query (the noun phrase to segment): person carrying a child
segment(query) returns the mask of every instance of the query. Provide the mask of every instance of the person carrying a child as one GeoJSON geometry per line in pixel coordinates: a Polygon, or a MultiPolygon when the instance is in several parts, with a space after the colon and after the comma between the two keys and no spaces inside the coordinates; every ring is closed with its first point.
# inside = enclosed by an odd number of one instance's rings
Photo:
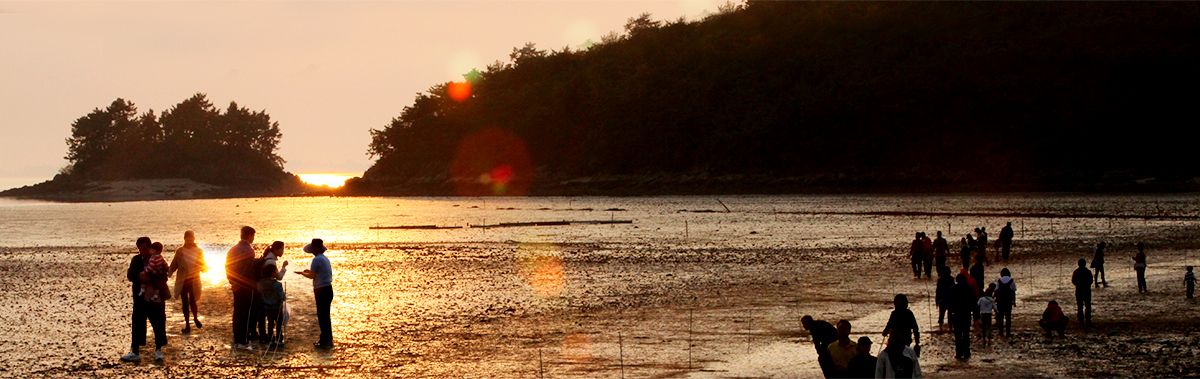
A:
{"type": "Polygon", "coordinates": [[[165,288],[167,277],[166,270],[150,270],[150,261],[154,251],[151,240],[147,237],[139,237],[135,243],[140,253],[133,257],[127,270],[127,278],[131,283],[131,293],[133,298],[131,334],[131,352],[121,357],[121,361],[132,362],[141,362],[139,351],[140,346],[145,344],[146,334],[146,324],[147,318],[154,329],[155,345],[154,359],[158,361],[163,359],[162,347],[168,344],[165,329],[165,308],[162,299],[156,301],[146,300],[143,284],[160,284],[165,288]]]}

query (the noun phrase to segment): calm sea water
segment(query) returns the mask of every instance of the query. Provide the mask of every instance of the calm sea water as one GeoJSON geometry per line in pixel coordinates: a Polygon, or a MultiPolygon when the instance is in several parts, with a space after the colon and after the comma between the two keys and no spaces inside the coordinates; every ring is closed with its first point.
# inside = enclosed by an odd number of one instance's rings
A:
{"type": "Polygon", "coordinates": [[[825,195],[821,196],[739,196],[469,198],[314,197],[221,199],[106,203],[61,203],[0,199],[0,247],[60,246],[130,246],[139,235],[173,245],[178,244],[184,230],[195,230],[202,245],[217,251],[236,242],[239,227],[249,224],[259,230],[258,242],[279,240],[294,244],[320,237],[329,243],[434,242],[662,243],[689,246],[719,245],[737,247],[814,247],[903,246],[915,231],[943,231],[954,240],[976,226],[984,226],[996,237],[1005,222],[1012,222],[1019,237],[1042,238],[1060,235],[1082,238],[1099,234],[1111,236],[1151,224],[1194,223],[1200,214],[1200,195],[1085,196],[1081,195],[1005,195],[949,196],[825,195]],[[466,226],[502,223],[560,221],[633,220],[633,224],[549,226],[505,228],[470,228],[466,226]],[[370,226],[397,226],[402,225],[464,226],[460,229],[428,230],[369,230],[370,226]]]}

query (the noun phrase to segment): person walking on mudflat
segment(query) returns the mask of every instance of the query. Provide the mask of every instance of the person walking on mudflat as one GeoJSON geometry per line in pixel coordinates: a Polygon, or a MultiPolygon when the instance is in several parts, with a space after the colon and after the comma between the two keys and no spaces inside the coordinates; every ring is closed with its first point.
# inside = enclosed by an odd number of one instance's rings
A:
{"type": "Polygon", "coordinates": [[[256,233],[255,229],[249,226],[243,226],[240,231],[240,241],[228,250],[225,265],[227,278],[230,284],[233,295],[233,303],[232,326],[234,339],[232,344],[234,348],[249,348],[248,333],[251,325],[250,320],[250,313],[255,289],[257,285],[257,274],[258,267],[255,267],[255,252],[252,246],[256,233]]]}
{"type": "Polygon", "coordinates": [[[936,232],[937,238],[933,240],[933,245],[935,253],[936,266],[940,273],[940,267],[945,267],[949,251],[948,241],[944,238],[943,238],[941,230],[936,232]]]}
{"type": "Polygon", "coordinates": [[[932,268],[934,261],[935,249],[932,241],[925,233],[921,233],[922,245],[922,259],[926,278],[932,278],[932,268]]]}
{"type": "Polygon", "coordinates": [[[915,341],[914,349],[919,356],[920,350],[920,336],[919,327],[914,315],[909,308],[909,302],[906,295],[902,294],[897,294],[894,298],[894,309],[891,313],[882,335],[887,336],[891,333],[900,333],[911,334],[910,340],[915,341]]]}
{"type": "Polygon", "coordinates": [[[910,256],[911,266],[915,277],[919,279],[921,275],[924,250],[924,245],[922,239],[922,233],[917,232],[914,239],[911,244],[910,249],[910,256]]]}
{"type": "Polygon", "coordinates": [[[996,283],[997,288],[994,294],[994,298],[996,302],[996,307],[997,335],[1001,334],[1011,338],[1012,334],[1011,332],[1012,322],[1012,308],[1014,307],[1016,298],[1016,286],[1014,281],[1008,268],[1003,268],[1000,273],[1001,276],[996,283]]]}
{"type": "Polygon", "coordinates": [[[333,341],[330,310],[334,292],[332,288],[332,278],[333,274],[329,260],[324,254],[327,250],[322,239],[314,238],[310,244],[304,246],[302,250],[314,256],[309,269],[296,273],[313,280],[314,296],[317,309],[320,332],[319,342],[314,343],[314,347],[321,349],[330,349],[334,346],[333,341]]]}
{"type": "Polygon", "coordinates": [[[987,258],[986,251],[987,249],[988,235],[985,227],[979,227],[978,232],[977,245],[979,254],[979,258],[985,265],[990,265],[990,262],[987,258]]]}
{"type": "Polygon", "coordinates": [[[1147,265],[1147,257],[1144,251],[1145,245],[1141,242],[1139,242],[1135,245],[1138,251],[1136,255],[1132,258],[1135,263],[1134,267],[1137,274],[1137,284],[1139,293],[1148,292],[1145,276],[1145,273],[1147,265]]]}
{"type": "Polygon", "coordinates": [[[1091,296],[1092,274],[1086,267],[1086,260],[1081,258],[1078,262],[1078,268],[1073,272],[1072,281],[1075,287],[1075,294],[1077,306],[1077,315],[1080,325],[1092,326],[1091,317],[1092,311],[1091,296]]]}
{"type": "Polygon", "coordinates": [[[185,326],[180,333],[187,334],[191,332],[191,321],[194,321],[197,328],[203,328],[198,316],[198,304],[202,289],[202,284],[200,280],[200,274],[208,270],[203,251],[195,242],[195,236],[193,231],[189,230],[184,233],[184,245],[177,249],[170,265],[169,270],[171,274],[177,274],[174,291],[180,298],[185,326]]]}
{"type": "Polygon", "coordinates": [[[961,239],[960,257],[962,264],[962,268],[966,269],[970,267],[971,256],[974,250],[974,241],[970,234],[969,234],[961,239]]]}
{"type": "Polygon", "coordinates": [[[1108,286],[1106,280],[1104,266],[1104,259],[1106,244],[1105,242],[1099,242],[1097,246],[1092,262],[1090,266],[1095,270],[1093,279],[1096,287],[1098,288],[1102,285],[1107,288],[1108,286]]]}
{"type": "Polygon", "coordinates": [[[150,284],[166,286],[167,274],[165,270],[148,270],[149,266],[148,262],[152,254],[151,241],[149,237],[139,237],[135,242],[140,253],[131,259],[127,272],[127,278],[132,284],[133,303],[131,337],[131,352],[120,358],[124,362],[140,362],[141,358],[139,348],[146,343],[146,323],[148,319],[154,331],[155,344],[154,359],[160,362],[163,358],[162,347],[168,344],[165,328],[165,307],[162,296],[155,300],[151,300],[139,294],[142,284],[150,284]]]}
{"type": "MultiPolygon", "coordinates": [[[[1008,260],[1010,255],[1011,248],[1014,236],[1014,232],[1010,222],[1007,222],[1005,227],[1003,227],[999,236],[999,240],[1001,243],[1001,253],[1004,260],[1008,260]]],[[[999,261],[999,255],[996,260],[999,261]]]]}
{"type": "Polygon", "coordinates": [[[954,329],[956,350],[956,359],[969,359],[971,355],[970,350],[971,329],[973,321],[972,315],[975,311],[978,299],[976,295],[976,290],[967,284],[968,278],[967,274],[959,274],[956,278],[956,283],[948,292],[946,296],[942,301],[951,313],[951,322],[954,329]]]}

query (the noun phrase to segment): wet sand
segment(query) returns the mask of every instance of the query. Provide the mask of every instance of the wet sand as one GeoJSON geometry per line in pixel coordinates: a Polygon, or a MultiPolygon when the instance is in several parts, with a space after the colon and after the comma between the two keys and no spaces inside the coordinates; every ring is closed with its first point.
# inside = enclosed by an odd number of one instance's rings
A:
{"type": "MultiPolygon", "coordinates": [[[[0,315],[0,377],[281,377],[323,375],[338,377],[571,377],[782,378],[819,376],[811,343],[798,318],[806,314],[833,322],[846,318],[854,324],[853,338],[867,334],[882,348],[881,332],[895,293],[908,293],[924,333],[921,363],[927,377],[1175,377],[1200,375],[1200,332],[1196,319],[1200,304],[1184,299],[1182,280],[1185,265],[1200,263],[1200,241],[1192,227],[1165,227],[1153,234],[1121,237],[1108,253],[1109,288],[1094,292],[1093,328],[1070,324],[1066,338],[1045,339],[1035,323],[1048,300],[1057,299],[1073,320],[1075,307],[1069,277],[1078,258],[1090,259],[1093,242],[1066,239],[1017,242],[1012,260],[987,267],[987,282],[995,281],[1000,267],[1010,267],[1019,286],[1013,338],[996,338],[989,347],[975,339],[973,359],[963,362],[953,360],[953,335],[937,333],[936,316],[929,307],[935,280],[912,279],[903,248],[847,249],[751,249],[635,244],[556,244],[478,243],[332,246],[330,257],[335,270],[334,332],[338,347],[328,353],[312,349],[317,334],[310,283],[291,273],[285,280],[293,310],[288,343],[280,352],[230,350],[230,295],[226,283],[207,286],[201,306],[205,328],[181,336],[182,316],[177,299],[168,304],[168,345],[164,362],[121,363],[118,358],[128,350],[130,301],[124,274],[132,248],[24,248],[0,250],[0,301],[7,305],[0,315]],[[1129,242],[1148,241],[1150,294],[1136,293],[1129,242]]],[[[308,266],[298,252],[288,251],[295,271],[308,266]]]]}

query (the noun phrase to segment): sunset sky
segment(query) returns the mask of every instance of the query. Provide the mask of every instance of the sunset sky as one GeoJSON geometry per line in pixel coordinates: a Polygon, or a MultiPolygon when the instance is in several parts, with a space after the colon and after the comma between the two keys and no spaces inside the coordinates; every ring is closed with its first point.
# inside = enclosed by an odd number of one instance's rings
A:
{"type": "Polygon", "coordinates": [[[532,41],[542,49],[576,48],[611,31],[622,32],[627,19],[649,11],[655,20],[697,19],[725,2],[714,0],[676,1],[458,1],[312,2],[273,1],[233,2],[0,2],[0,133],[0,190],[50,179],[63,165],[71,122],[96,108],[103,108],[119,97],[134,102],[142,113],[152,108],[157,114],[196,93],[204,93],[221,110],[233,101],[252,110],[265,110],[281,127],[283,135],[279,153],[287,162],[284,169],[294,173],[361,172],[372,163],[366,154],[370,128],[381,129],[420,93],[437,83],[461,79],[461,74],[497,60],[506,61],[513,48],[532,41]]]}

